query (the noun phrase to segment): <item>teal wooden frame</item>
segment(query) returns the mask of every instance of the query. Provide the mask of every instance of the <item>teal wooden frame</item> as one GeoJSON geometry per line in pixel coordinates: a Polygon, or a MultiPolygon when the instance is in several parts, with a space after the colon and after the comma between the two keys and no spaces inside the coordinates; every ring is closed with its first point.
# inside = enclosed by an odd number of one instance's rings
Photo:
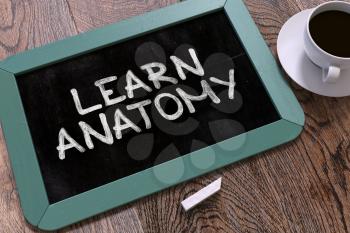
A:
{"type": "Polygon", "coordinates": [[[22,104],[16,81],[15,76],[23,73],[116,43],[187,20],[218,10],[224,10],[229,18],[261,78],[261,79],[282,119],[211,146],[214,150],[218,151],[214,165],[206,169],[200,170],[194,168],[191,164],[191,157],[200,154],[204,159],[210,154],[206,148],[156,166],[159,171],[164,172],[164,176],[178,168],[179,160],[184,166],[184,174],[176,183],[182,182],[289,141],[297,137],[303,128],[304,122],[304,114],[294,95],[282,77],[279,69],[273,57],[244,5],[241,0],[190,0],[120,22],[110,25],[10,57],[0,63],[0,116],[22,209],[27,221],[33,225],[46,230],[54,230],[161,190],[175,184],[164,184],[155,180],[153,169],[151,168],[50,205],[47,196],[22,104]],[[221,149],[243,139],[246,143],[234,152],[221,149]]]}

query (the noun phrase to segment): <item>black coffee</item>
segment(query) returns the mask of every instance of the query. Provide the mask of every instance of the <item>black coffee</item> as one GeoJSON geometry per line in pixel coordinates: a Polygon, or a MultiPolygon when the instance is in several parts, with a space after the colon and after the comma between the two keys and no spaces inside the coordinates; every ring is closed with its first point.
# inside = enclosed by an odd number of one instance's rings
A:
{"type": "Polygon", "coordinates": [[[319,14],[312,18],[309,24],[309,27],[311,35],[316,44],[325,51],[333,55],[341,57],[350,57],[350,14],[345,12],[339,11],[327,11],[319,14]]]}

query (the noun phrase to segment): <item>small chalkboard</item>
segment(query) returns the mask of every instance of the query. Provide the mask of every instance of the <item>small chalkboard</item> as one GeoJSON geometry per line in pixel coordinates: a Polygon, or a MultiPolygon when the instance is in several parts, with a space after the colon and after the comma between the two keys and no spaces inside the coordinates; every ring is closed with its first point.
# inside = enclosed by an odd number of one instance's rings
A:
{"type": "Polygon", "coordinates": [[[241,1],[206,0],[202,1],[192,0],[159,10],[8,58],[0,64],[1,107],[0,113],[24,213],[29,222],[43,229],[55,229],[128,202],[244,158],[293,139],[300,133],[303,123],[303,113],[294,96],[281,77],[275,62],[241,1]]]}

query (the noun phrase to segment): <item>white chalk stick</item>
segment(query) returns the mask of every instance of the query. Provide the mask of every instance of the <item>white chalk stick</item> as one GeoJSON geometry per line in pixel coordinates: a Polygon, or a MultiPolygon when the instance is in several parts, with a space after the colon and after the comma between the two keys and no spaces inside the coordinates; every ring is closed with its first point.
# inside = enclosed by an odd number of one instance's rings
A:
{"type": "Polygon", "coordinates": [[[187,211],[194,207],[208,198],[213,195],[220,190],[221,186],[221,182],[222,178],[220,176],[220,178],[211,183],[194,194],[182,201],[181,204],[185,210],[186,211],[187,211]]]}

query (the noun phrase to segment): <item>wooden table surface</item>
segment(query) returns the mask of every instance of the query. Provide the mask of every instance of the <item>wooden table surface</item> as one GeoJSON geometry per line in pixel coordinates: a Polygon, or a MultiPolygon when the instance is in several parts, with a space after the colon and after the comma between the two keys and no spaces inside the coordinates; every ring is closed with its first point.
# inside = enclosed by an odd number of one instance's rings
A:
{"type": "MultiPolygon", "coordinates": [[[[213,232],[309,232],[350,233],[350,98],[326,98],[308,92],[290,82],[295,93],[305,112],[306,118],[305,129],[297,140],[254,157],[223,168],[205,176],[169,189],[63,229],[63,232],[213,232]],[[223,177],[223,189],[209,201],[185,214],[179,204],[181,200],[219,176],[223,177]]],[[[49,0],[0,0],[0,60],[16,53],[76,34],[154,9],[175,3],[176,0],[49,0]]],[[[279,30],[285,21],[294,14],[304,9],[311,8],[323,1],[316,0],[244,0],[251,14],[272,51],[276,56],[276,41],[279,30]]],[[[0,232],[37,232],[24,219],[20,210],[18,197],[10,166],[6,147],[2,133],[0,133],[0,232]]]]}

